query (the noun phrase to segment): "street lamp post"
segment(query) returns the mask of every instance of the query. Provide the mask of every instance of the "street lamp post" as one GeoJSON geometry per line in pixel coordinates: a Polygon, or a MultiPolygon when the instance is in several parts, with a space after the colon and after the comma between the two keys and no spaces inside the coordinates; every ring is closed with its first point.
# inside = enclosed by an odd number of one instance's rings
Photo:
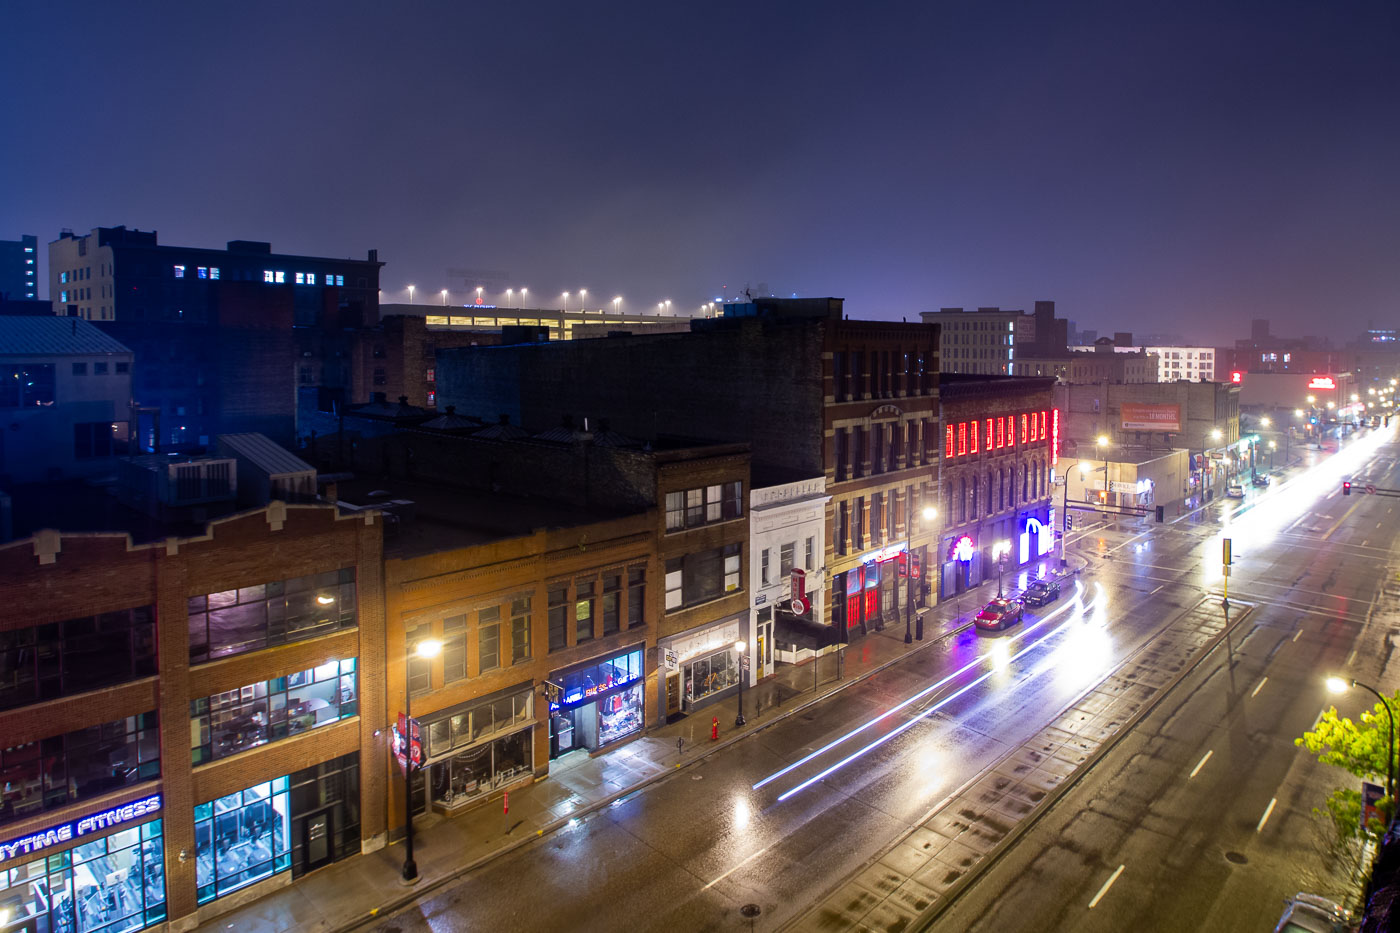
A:
{"type": "Polygon", "coordinates": [[[563,309],[566,313],[568,310],[568,305],[570,293],[566,291],[567,292],[562,293],[563,309]]]}
{"type": "Polygon", "coordinates": [[[448,289],[442,289],[441,292],[442,305],[447,306],[448,289]]]}
{"type": "Polygon", "coordinates": [[[1276,449],[1276,443],[1274,440],[1270,440],[1268,444],[1270,452],[1270,472],[1272,473],[1274,469],[1274,453],[1276,449]]]}
{"type": "Polygon", "coordinates": [[[1329,691],[1335,694],[1345,693],[1349,686],[1360,687],[1368,691],[1378,698],[1386,710],[1388,718],[1387,772],[1386,792],[1394,807],[1394,763],[1396,755],[1394,732],[1394,714],[1389,702],[1380,692],[1373,687],[1353,679],[1348,680],[1334,676],[1328,678],[1326,683],[1329,691]]]}
{"type": "Polygon", "coordinates": [[[414,298],[415,286],[411,284],[407,286],[409,297],[409,303],[412,304],[414,303],[414,298]]]}
{"type": "MultiPolygon", "coordinates": [[[[910,547],[908,555],[906,599],[906,631],[903,642],[907,645],[912,643],[914,639],[911,631],[912,615],[912,609],[914,597],[913,582],[914,557],[912,545],[914,528],[910,527],[910,547]]],[[[930,522],[936,517],[936,509],[931,506],[925,506],[921,513],[924,520],[930,522]]],[[[923,640],[923,629],[922,618],[920,618],[918,629],[918,639],[923,640]]]]}
{"type": "MultiPolygon", "coordinates": [[[[411,656],[405,652],[405,732],[402,738],[405,751],[405,859],[402,870],[402,878],[405,884],[413,884],[419,880],[414,853],[414,828],[412,814],[412,774],[415,770],[412,742],[413,722],[411,712],[411,656]]],[[[430,660],[441,652],[442,642],[432,639],[424,639],[414,646],[413,655],[425,660],[430,660]]]]}
{"type": "Polygon", "coordinates": [[[522,309],[526,307],[525,303],[528,297],[528,288],[521,288],[520,291],[522,302],[522,309]]]}
{"type": "Polygon", "coordinates": [[[743,711],[743,690],[746,673],[744,664],[746,643],[742,640],[735,643],[734,647],[739,657],[739,677],[738,710],[735,721],[735,728],[742,728],[746,722],[743,711]]]}
{"type": "Polygon", "coordinates": [[[616,314],[620,313],[620,304],[622,300],[622,296],[618,296],[613,299],[614,311],[615,315],[616,314]]]}
{"type": "Polygon", "coordinates": [[[482,304],[482,300],[484,288],[481,285],[476,288],[477,305],[482,304]]]}
{"type": "Polygon", "coordinates": [[[509,310],[512,306],[512,301],[514,289],[509,288],[506,291],[507,303],[507,307],[509,310]]]}
{"type": "Polygon", "coordinates": [[[1009,541],[1004,540],[994,544],[993,549],[993,558],[997,565],[998,571],[998,598],[1003,598],[1003,583],[1002,572],[1006,555],[1010,552],[1011,546],[1009,541]]]}
{"type": "Polygon", "coordinates": [[[587,289],[580,289],[579,293],[580,299],[580,305],[581,311],[586,311],[586,303],[587,289]]]}

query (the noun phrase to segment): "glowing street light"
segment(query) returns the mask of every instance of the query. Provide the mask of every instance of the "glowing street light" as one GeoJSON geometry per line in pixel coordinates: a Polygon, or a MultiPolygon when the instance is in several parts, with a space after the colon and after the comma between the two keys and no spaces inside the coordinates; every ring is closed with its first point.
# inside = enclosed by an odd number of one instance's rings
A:
{"type": "Polygon", "coordinates": [[[1003,540],[993,544],[993,560],[996,562],[998,570],[998,598],[1002,598],[1003,594],[1002,583],[1002,571],[1006,555],[1010,554],[1011,544],[1008,540],[1003,540]]]}
{"type": "Polygon", "coordinates": [[[479,286],[476,289],[477,300],[477,304],[482,304],[483,287],[479,286]]]}
{"type": "Polygon", "coordinates": [[[1261,425],[1266,428],[1270,427],[1272,423],[1270,418],[1266,416],[1261,419],[1261,425]]]}
{"type": "Polygon", "coordinates": [[[587,289],[580,289],[579,293],[581,310],[586,311],[586,303],[587,289]]]}
{"type": "Polygon", "coordinates": [[[415,286],[411,284],[407,286],[409,297],[409,301],[411,305],[414,301],[414,296],[415,286]]]}
{"type": "Polygon", "coordinates": [[[568,302],[570,295],[569,291],[562,292],[563,310],[567,312],[568,308],[568,302]]]}
{"type": "Polygon", "coordinates": [[[614,313],[616,314],[620,313],[620,305],[622,300],[622,296],[616,296],[612,301],[614,308],[614,313]]]}
{"type": "Polygon", "coordinates": [[[520,292],[522,300],[522,308],[524,308],[528,295],[528,288],[521,288],[520,292]]]}
{"type": "Polygon", "coordinates": [[[1395,758],[1394,719],[1393,711],[1388,700],[1373,687],[1353,679],[1348,680],[1334,675],[1326,679],[1327,689],[1333,694],[1343,694],[1351,687],[1360,687],[1370,692],[1377,697],[1385,708],[1388,716],[1387,773],[1386,796],[1393,801],[1394,797],[1394,762],[1395,758]]]}
{"type": "Polygon", "coordinates": [[[1221,440],[1223,436],[1223,432],[1219,428],[1211,430],[1211,438],[1217,441],[1221,440]]]}
{"type": "Polygon", "coordinates": [[[507,303],[507,307],[509,310],[512,306],[513,289],[508,288],[506,291],[507,303]]]}
{"type": "Polygon", "coordinates": [[[442,305],[447,306],[448,289],[442,289],[441,292],[442,305]]]}

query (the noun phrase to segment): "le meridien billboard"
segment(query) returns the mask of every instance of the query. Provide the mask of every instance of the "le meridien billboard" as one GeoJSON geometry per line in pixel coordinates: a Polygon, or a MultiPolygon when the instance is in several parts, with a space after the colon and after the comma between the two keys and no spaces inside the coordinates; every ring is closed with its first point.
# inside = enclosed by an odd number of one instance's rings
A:
{"type": "Polygon", "coordinates": [[[1153,431],[1179,433],[1181,429],[1180,404],[1164,404],[1130,403],[1125,402],[1121,406],[1121,426],[1123,430],[1153,431]]]}

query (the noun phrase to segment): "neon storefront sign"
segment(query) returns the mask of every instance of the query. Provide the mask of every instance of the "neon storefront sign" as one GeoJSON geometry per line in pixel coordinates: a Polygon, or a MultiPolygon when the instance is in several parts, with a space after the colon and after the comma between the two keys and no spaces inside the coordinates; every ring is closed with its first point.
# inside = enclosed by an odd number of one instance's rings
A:
{"type": "Polygon", "coordinates": [[[897,544],[887,546],[875,551],[862,555],[861,560],[862,563],[881,562],[889,560],[906,551],[908,546],[908,542],[901,542],[897,544]]]}
{"type": "Polygon", "coordinates": [[[64,844],[77,838],[151,815],[162,810],[162,797],[159,793],[115,808],[97,812],[73,821],[0,843],[0,865],[19,857],[28,857],[43,850],[64,844]]]}
{"type": "Polygon", "coordinates": [[[1330,376],[1314,376],[1308,384],[1308,388],[1313,389],[1325,389],[1332,390],[1337,388],[1334,378],[1330,376]]]}
{"type": "Polygon", "coordinates": [[[955,542],[951,550],[951,554],[954,560],[965,562],[971,560],[975,553],[976,549],[975,543],[970,536],[964,535],[955,542]]]}

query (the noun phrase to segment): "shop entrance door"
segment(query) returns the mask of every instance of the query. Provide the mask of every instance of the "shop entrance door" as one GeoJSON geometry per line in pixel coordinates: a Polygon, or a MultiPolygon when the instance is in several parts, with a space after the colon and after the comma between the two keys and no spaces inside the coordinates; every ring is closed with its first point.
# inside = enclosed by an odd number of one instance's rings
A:
{"type": "Polygon", "coordinates": [[[303,861],[301,869],[304,874],[331,862],[334,852],[332,842],[334,835],[334,824],[333,811],[328,809],[304,818],[303,823],[302,855],[303,861]]]}
{"type": "Polygon", "coordinates": [[[666,678],[666,715],[670,717],[681,713],[681,676],[677,673],[669,673],[666,678]]]}

